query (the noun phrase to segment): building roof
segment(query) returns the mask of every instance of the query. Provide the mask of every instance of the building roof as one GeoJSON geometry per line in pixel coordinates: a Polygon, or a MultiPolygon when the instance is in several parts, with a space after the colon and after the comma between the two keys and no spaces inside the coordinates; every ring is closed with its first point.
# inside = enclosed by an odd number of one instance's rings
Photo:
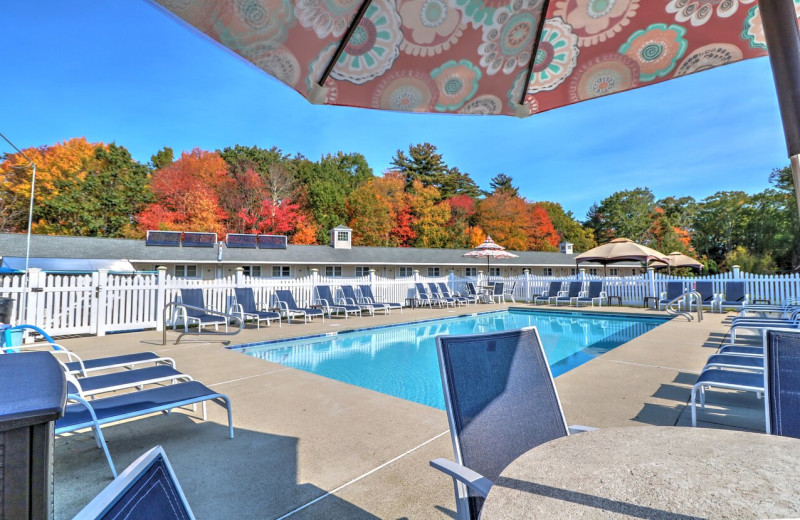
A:
{"type": "MultiPolygon", "coordinates": [[[[258,249],[228,248],[223,245],[222,260],[218,261],[219,248],[146,246],[144,240],[88,237],[32,235],[30,257],[45,258],[120,259],[135,263],[187,263],[256,264],[263,263],[283,265],[395,265],[402,266],[425,265],[450,266],[475,266],[486,265],[483,259],[466,258],[461,255],[471,250],[463,249],[444,249],[354,246],[350,249],[338,249],[325,245],[288,245],[286,249],[258,249]]],[[[549,267],[554,266],[575,267],[574,257],[578,254],[565,254],[558,252],[516,251],[517,258],[492,260],[492,265],[499,267],[549,267]]],[[[25,257],[26,234],[0,234],[0,257],[25,257]]],[[[635,266],[639,264],[619,264],[635,266]]]]}

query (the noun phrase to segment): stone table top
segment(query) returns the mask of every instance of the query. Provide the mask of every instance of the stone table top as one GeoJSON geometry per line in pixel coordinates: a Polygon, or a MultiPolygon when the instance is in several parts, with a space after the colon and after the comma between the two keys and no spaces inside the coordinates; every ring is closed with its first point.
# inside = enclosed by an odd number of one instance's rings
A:
{"type": "Polygon", "coordinates": [[[555,440],[526,452],[508,466],[494,484],[482,510],[481,520],[537,518],[736,518],[800,518],[800,439],[726,430],[644,426],[638,427],[601,429],[555,440]]]}

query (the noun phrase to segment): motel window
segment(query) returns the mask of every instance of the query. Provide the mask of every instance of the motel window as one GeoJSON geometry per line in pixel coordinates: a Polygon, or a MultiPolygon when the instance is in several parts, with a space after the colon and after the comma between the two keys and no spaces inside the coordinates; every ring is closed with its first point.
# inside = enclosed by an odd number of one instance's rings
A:
{"type": "Polygon", "coordinates": [[[616,268],[613,268],[609,269],[609,275],[612,276],[618,276],[619,274],[619,270],[616,268]]]}
{"type": "Polygon", "coordinates": [[[576,275],[576,268],[572,268],[571,271],[571,275],[576,275]]]}
{"type": "Polygon", "coordinates": [[[413,276],[413,269],[410,267],[399,267],[398,270],[398,276],[401,277],[409,277],[413,276]]]}
{"type": "Polygon", "coordinates": [[[429,277],[436,277],[440,276],[440,268],[438,267],[428,267],[427,272],[429,277]]]}
{"type": "Polygon", "coordinates": [[[473,277],[477,276],[477,268],[475,267],[469,267],[465,268],[465,276],[469,277],[473,277]]]}
{"type": "Polygon", "coordinates": [[[345,231],[338,231],[336,236],[337,241],[341,242],[345,242],[349,240],[349,233],[345,231]]]}
{"type": "Polygon", "coordinates": [[[272,277],[290,277],[290,266],[272,266],[272,277]]]}
{"type": "Polygon", "coordinates": [[[598,273],[598,269],[596,268],[591,268],[588,270],[588,274],[594,276],[596,276],[598,273]]]}
{"type": "Polygon", "coordinates": [[[331,277],[341,277],[342,275],[342,270],[341,266],[326,266],[325,271],[326,276],[331,277]]]}
{"type": "Polygon", "coordinates": [[[489,276],[497,276],[497,277],[501,276],[501,269],[496,267],[493,267],[489,268],[489,276]]]}
{"type": "Polygon", "coordinates": [[[355,276],[358,277],[362,277],[367,276],[369,275],[370,267],[361,266],[357,266],[355,269],[355,276]]]}
{"type": "Polygon", "coordinates": [[[543,275],[546,276],[553,276],[553,269],[551,268],[546,268],[543,268],[543,275]]]}
{"type": "Polygon", "coordinates": [[[197,265],[175,265],[175,276],[183,278],[197,278],[197,265]]]}
{"type": "Polygon", "coordinates": [[[261,266],[251,266],[247,265],[243,267],[243,274],[246,276],[261,277],[261,266]]]}

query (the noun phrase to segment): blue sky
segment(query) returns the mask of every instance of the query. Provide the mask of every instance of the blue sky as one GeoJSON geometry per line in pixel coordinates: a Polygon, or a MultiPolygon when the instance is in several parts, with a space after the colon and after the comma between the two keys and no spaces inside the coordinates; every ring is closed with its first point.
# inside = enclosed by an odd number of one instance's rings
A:
{"type": "MultiPolygon", "coordinates": [[[[769,62],[763,57],[625,93],[570,106],[526,118],[403,114],[351,108],[314,106],[289,88],[164,16],[144,1],[41,0],[7,3],[0,18],[0,43],[4,69],[0,98],[0,130],[21,147],[45,145],[76,136],[123,145],[144,163],[160,148],[168,145],[178,152],[196,147],[211,150],[236,144],[278,147],[289,154],[300,153],[313,159],[339,150],[364,154],[377,175],[386,169],[397,150],[422,141],[436,144],[447,163],[469,173],[484,189],[497,172],[510,175],[528,200],[556,200],[582,220],[590,206],[618,190],[649,186],[657,197],[691,195],[700,199],[721,190],[762,191],[768,184],[769,172],[788,163],[769,62]]],[[[0,153],[11,151],[3,142],[0,153]]]]}

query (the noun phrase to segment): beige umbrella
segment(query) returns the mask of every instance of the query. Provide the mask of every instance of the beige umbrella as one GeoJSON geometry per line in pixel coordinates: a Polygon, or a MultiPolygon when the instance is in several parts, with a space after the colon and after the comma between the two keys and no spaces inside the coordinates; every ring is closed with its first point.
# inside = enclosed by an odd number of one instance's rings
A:
{"type": "Polygon", "coordinates": [[[668,264],[667,256],[657,251],[626,238],[616,238],[607,243],[585,252],[575,257],[576,264],[587,262],[597,262],[605,266],[610,263],[626,261],[639,261],[647,263],[654,261],[661,261],[668,264]]]}
{"type": "MultiPolygon", "coordinates": [[[[704,266],[699,261],[679,252],[671,252],[667,257],[667,262],[663,263],[663,265],[656,265],[653,267],[657,269],[659,268],[668,267],[668,272],[671,272],[671,267],[685,267],[694,268],[702,270],[704,266]]],[[[660,260],[658,264],[662,263],[660,260]]]]}

